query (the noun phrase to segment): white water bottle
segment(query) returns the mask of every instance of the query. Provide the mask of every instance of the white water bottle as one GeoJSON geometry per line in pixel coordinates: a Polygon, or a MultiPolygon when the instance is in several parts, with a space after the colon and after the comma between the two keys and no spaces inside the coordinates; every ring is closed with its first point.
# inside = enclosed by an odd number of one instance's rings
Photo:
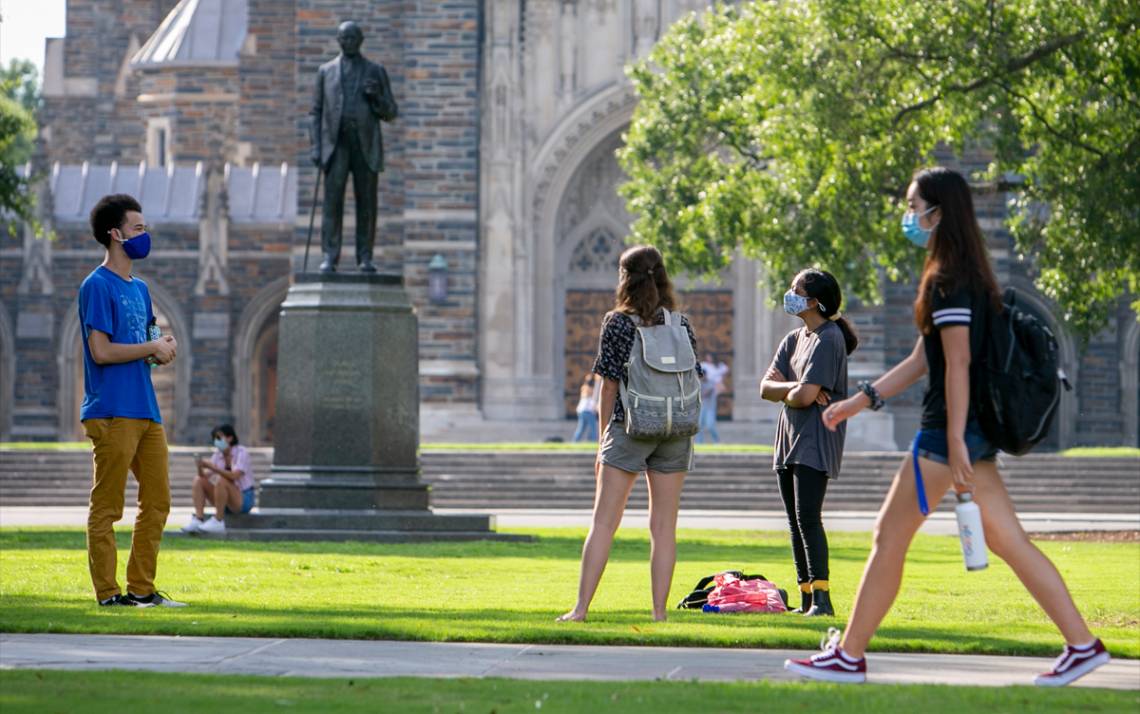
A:
{"type": "Polygon", "coordinates": [[[966,568],[969,571],[981,570],[988,567],[988,557],[979,506],[973,501],[972,494],[967,492],[957,494],[958,504],[955,509],[960,540],[966,568]]]}

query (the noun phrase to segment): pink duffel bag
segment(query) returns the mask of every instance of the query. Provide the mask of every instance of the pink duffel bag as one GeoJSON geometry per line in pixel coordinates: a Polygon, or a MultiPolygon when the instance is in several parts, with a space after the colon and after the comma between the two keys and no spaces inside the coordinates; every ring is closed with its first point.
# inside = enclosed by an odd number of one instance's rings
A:
{"type": "Polygon", "coordinates": [[[715,575],[716,586],[708,595],[707,605],[721,613],[740,612],[782,613],[787,611],[787,607],[778,588],[771,582],[761,579],[741,580],[735,573],[726,572],[715,575]]]}

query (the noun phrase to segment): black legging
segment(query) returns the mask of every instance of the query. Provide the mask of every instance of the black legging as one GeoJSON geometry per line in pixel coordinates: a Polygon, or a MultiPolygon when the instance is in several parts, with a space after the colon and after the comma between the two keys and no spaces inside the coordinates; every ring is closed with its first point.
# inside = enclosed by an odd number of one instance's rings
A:
{"type": "Polygon", "coordinates": [[[788,520],[798,584],[829,579],[829,567],[828,544],[821,517],[822,507],[828,484],[827,473],[799,464],[776,468],[780,493],[788,520]]]}

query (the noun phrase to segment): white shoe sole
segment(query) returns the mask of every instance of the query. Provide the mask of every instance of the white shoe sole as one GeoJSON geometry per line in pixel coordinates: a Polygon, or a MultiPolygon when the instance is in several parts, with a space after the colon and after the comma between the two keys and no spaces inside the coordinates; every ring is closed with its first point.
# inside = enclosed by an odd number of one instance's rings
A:
{"type": "Polygon", "coordinates": [[[784,669],[804,677],[816,680],[839,683],[863,683],[867,680],[864,672],[837,672],[801,665],[791,660],[785,660],[784,669]]]}
{"type": "Polygon", "coordinates": [[[1063,674],[1052,676],[1041,675],[1035,678],[1034,682],[1035,686],[1050,687],[1059,687],[1068,685],[1088,673],[1109,662],[1111,658],[1108,652],[1103,652],[1071,668],[1063,674]]]}

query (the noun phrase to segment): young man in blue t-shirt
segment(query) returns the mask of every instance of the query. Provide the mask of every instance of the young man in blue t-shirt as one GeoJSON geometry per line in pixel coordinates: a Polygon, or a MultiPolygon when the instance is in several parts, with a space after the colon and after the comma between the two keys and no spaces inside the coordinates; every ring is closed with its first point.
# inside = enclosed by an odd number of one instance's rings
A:
{"type": "Polygon", "coordinates": [[[154,585],[158,551],[170,506],[167,442],[150,375],[151,366],[170,365],[176,357],[177,343],[172,335],[150,339],[148,328],[154,320],[149,290],[142,280],[132,275],[133,261],[144,259],[150,251],[150,238],[139,203],[127,194],[105,195],[89,214],[94,238],[107,250],[103,263],[84,279],[79,289],[78,308],[83,338],[85,394],[80,417],[94,448],[94,473],[87,527],[88,563],[100,606],[185,606],[157,592],[154,585]],[[138,481],[138,508],[127,571],[127,594],[122,594],[117,579],[117,554],[113,524],[122,518],[128,468],[138,481]]]}

